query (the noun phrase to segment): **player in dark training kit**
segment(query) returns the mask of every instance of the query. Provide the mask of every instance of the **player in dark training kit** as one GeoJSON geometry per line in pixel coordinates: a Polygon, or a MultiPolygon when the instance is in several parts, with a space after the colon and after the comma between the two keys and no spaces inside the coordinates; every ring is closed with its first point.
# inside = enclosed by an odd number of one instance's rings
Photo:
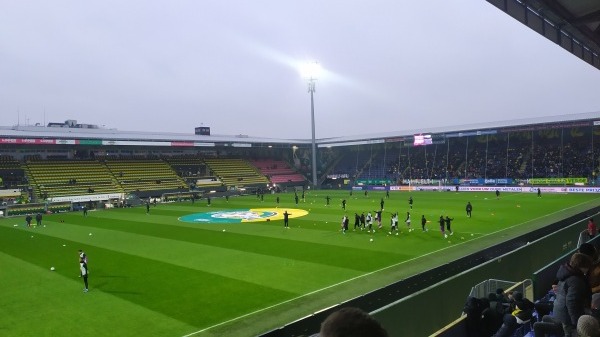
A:
{"type": "Polygon", "coordinates": [[[450,216],[446,216],[445,221],[446,226],[446,230],[451,234],[449,235],[453,235],[453,231],[451,229],[451,221],[455,219],[448,217],[450,216]]]}
{"type": "Polygon", "coordinates": [[[284,228],[289,229],[289,217],[290,213],[287,212],[287,210],[283,212],[284,220],[284,228]]]}

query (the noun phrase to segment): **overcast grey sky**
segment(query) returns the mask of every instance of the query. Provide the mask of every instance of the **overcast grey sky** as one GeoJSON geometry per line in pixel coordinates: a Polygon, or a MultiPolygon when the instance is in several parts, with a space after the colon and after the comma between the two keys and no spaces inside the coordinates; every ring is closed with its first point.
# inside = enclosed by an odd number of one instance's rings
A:
{"type": "Polygon", "coordinates": [[[156,1],[144,0],[62,1],[0,0],[0,125],[31,124],[72,119],[126,131],[154,131],[192,133],[195,126],[210,126],[213,134],[263,136],[277,138],[311,138],[310,96],[296,66],[308,60],[317,60],[325,71],[315,86],[316,138],[405,130],[493,121],[600,111],[600,72],[526,27],[483,0],[431,0],[425,1],[359,0],[238,0],[156,1]]]}

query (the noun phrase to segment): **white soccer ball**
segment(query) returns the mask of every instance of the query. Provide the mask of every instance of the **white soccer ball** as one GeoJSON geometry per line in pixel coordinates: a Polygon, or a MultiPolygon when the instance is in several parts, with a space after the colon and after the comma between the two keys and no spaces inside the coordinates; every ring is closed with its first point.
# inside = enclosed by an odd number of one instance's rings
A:
{"type": "Polygon", "coordinates": [[[53,271],[56,269],[53,267],[51,267],[50,270],[53,271]]]}
{"type": "Polygon", "coordinates": [[[370,242],[373,242],[373,238],[372,239],[371,237],[370,242]]]}
{"type": "Polygon", "coordinates": [[[226,230],[224,229],[221,231],[226,232],[226,230]]]}
{"type": "Polygon", "coordinates": [[[89,233],[89,236],[92,236],[92,233],[89,233]]]}

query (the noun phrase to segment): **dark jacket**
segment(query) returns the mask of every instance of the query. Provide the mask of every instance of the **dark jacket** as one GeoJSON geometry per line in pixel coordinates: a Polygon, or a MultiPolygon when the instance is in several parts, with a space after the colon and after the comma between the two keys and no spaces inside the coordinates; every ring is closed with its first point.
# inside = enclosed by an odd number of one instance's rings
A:
{"type": "Polygon", "coordinates": [[[567,325],[576,326],[580,316],[584,314],[584,308],[589,305],[591,298],[591,291],[583,273],[579,270],[572,268],[570,265],[566,264],[560,267],[557,273],[557,279],[559,280],[554,307],[553,314],[556,319],[562,323],[567,325]]]}

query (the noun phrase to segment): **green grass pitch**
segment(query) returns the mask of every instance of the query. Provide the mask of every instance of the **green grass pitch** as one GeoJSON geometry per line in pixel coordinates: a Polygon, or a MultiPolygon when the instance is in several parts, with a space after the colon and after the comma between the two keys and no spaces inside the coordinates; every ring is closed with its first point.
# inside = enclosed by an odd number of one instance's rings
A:
{"type": "Polygon", "coordinates": [[[254,336],[316,311],[459,257],[471,252],[539,227],[553,220],[598,205],[598,195],[580,194],[545,194],[539,199],[535,194],[503,193],[498,200],[493,193],[417,192],[391,192],[390,199],[385,199],[383,229],[373,233],[353,231],[354,213],[377,210],[385,192],[370,192],[367,198],[361,191],[350,196],[348,191],[311,191],[295,206],[293,194],[279,194],[281,201],[278,210],[301,209],[308,211],[306,216],[290,219],[290,229],[284,229],[282,220],[255,222],[214,224],[180,222],[178,218],[187,214],[230,209],[276,208],[275,195],[265,195],[263,202],[252,196],[213,199],[210,207],[205,201],[159,204],[146,215],[145,207],[91,211],[86,218],[81,212],[48,215],[44,217],[45,227],[31,228],[24,227],[24,217],[0,219],[0,285],[3,289],[0,310],[0,336],[68,336],[75,335],[100,336],[254,336]],[[83,249],[89,255],[90,291],[84,294],[77,262],[77,249],[83,249]],[[444,239],[440,233],[437,220],[441,214],[453,217],[454,235],[444,239]],[[350,232],[341,234],[342,199],[347,199],[347,213],[350,217],[350,232]],[[399,212],[401,235],[388,234],[391,212],[399,212]],[[413,195],[412,226],[415,230],[408,233],[404,220],[408,207],[408,196],[413,195]],[[473,218],[466,218],[465,205],[468,200],[473,204],[473,218]],[[420,228],[421,214],[429,220],[425,234],[420,228]],[[331,206],[325,206],[325,195],[331,196],[331,206]]]}

